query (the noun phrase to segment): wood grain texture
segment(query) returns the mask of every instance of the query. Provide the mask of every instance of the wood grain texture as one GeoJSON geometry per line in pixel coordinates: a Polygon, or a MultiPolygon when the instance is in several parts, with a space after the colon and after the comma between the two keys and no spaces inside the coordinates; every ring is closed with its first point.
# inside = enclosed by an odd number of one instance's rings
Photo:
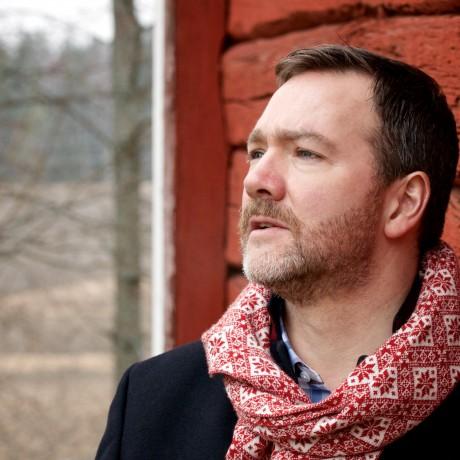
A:
{"type": "Polygon", "coordinates": [[[175,345],[195,340],[222,314],[225,302],[225,258],[224,254],[227,154],[224,132],[220,93],[219,72],[220,57],[225,30],[225,0],[175,0],[175,72],[176,148],[175,177],[176,207],[175,226],[176,274],[174,282],[175,304],[175,345]]]}

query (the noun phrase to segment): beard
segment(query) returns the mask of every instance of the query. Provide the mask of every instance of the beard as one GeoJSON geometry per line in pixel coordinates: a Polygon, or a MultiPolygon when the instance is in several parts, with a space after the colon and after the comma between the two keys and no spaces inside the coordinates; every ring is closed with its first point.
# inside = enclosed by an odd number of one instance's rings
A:
{"type": "Polygon", "coordinates": [[[379,187],[376,185],[367,195],[361,205],[349,209],[342,214],[322,221],[315,225],[306,225],[297,218],[291,209],[273,201],[259,198],[252,201],[242,210],[240,221],[240,232],[243,257],[243,271],[249,281],[264,285],[283,298],[292,302],[310,303],[323,296],[335,297],[345,290],[352,289],[364,284],[369,280],[382,201],[379,187]],[[259,244],[257,254],[252,254],[249,245],[249,219],[256,215],[274,218],[286,224],[292,236],[292,240],[275,249],[268,245],[266,250],[259,244]]]}

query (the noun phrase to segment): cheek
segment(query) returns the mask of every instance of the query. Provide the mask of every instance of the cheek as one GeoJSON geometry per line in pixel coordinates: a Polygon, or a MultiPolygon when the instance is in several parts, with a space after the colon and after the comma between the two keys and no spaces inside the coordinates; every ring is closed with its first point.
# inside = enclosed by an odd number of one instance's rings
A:
{"type": "Polygon", "coordinates": [[[292,174],[288,183],[288,203],[298,218],[308,225],[342,214],[348,209],[358,206],[363,200],[372,186],[371,173],[368,167],[360,168],[353,165],[346,164],[344,165],[335,165],[329,169],[309,174],[297,175],[292,174]]]}
{"type": "Polygon", "coordinates": [[[305,188],[297,193],[291,193],[291,203],[292,209],[298,218],[306,225],[313,225],[323,220],[337,215],[343,213],[345,209],[353,205],[354,199],[352,193],[345,188],[334,186],[327,186],[323,184],[318,184],[315,186],[305,188]]]}
{"type": "Polygon", "coordinates": [[[318,184],[309,183],[307,186],[304,182],[301,187],[292,187],[288,193],[289,205],[292,206],[293,210],[298,217],[307,216],[311,217],[316,214],[320,215],[325,206],[327,206],[327,202],[330,194],[327,192],[327,188],[318,184]]]}

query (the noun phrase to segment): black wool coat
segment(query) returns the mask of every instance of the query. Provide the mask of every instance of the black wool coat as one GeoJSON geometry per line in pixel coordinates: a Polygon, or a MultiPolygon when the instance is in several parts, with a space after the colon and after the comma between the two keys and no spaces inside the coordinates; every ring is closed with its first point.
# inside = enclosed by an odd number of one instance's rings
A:
{"type": "MultiPolygon", "coordinates": [[[[201,342],[194,342],[132,366],[125,373],[121,380],[109,413],[107,426],[96,455],[96,460],[223,460],[231,440],[236,416],[226,394],[221,377],[209,378],[204,350],[201,342]]],[[[398,440],[385,448],[381,460],[403,459],[460,460],[460,386],[458,385],[451,394],[430,417],[398,440]]],[[[286,357],[282,351],[272,350],[275,359],[288,374],[286,357]]]]}

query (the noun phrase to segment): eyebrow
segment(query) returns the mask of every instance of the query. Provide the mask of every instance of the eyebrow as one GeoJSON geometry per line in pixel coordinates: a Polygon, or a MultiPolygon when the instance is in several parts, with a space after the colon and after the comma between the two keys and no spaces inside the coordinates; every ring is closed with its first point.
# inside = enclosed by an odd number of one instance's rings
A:
{"type": "MultiPolygon", "coordinates": [[[[309,130],[298,130],[280,129],[276,129],[274,135],[275,138],[286,141],[293,141],[301,139],[311,139],[316,141],[324,145],[328,149],[332,151],[336,151],[336,145],[332,141],[322,134],[315,131],[309,130]]],[[[266,136],[261,129],[257,128],[251,132],[248,138],[247,142],[248,146],[251,143],[262,143],[266,142],[266,136]]]]}

